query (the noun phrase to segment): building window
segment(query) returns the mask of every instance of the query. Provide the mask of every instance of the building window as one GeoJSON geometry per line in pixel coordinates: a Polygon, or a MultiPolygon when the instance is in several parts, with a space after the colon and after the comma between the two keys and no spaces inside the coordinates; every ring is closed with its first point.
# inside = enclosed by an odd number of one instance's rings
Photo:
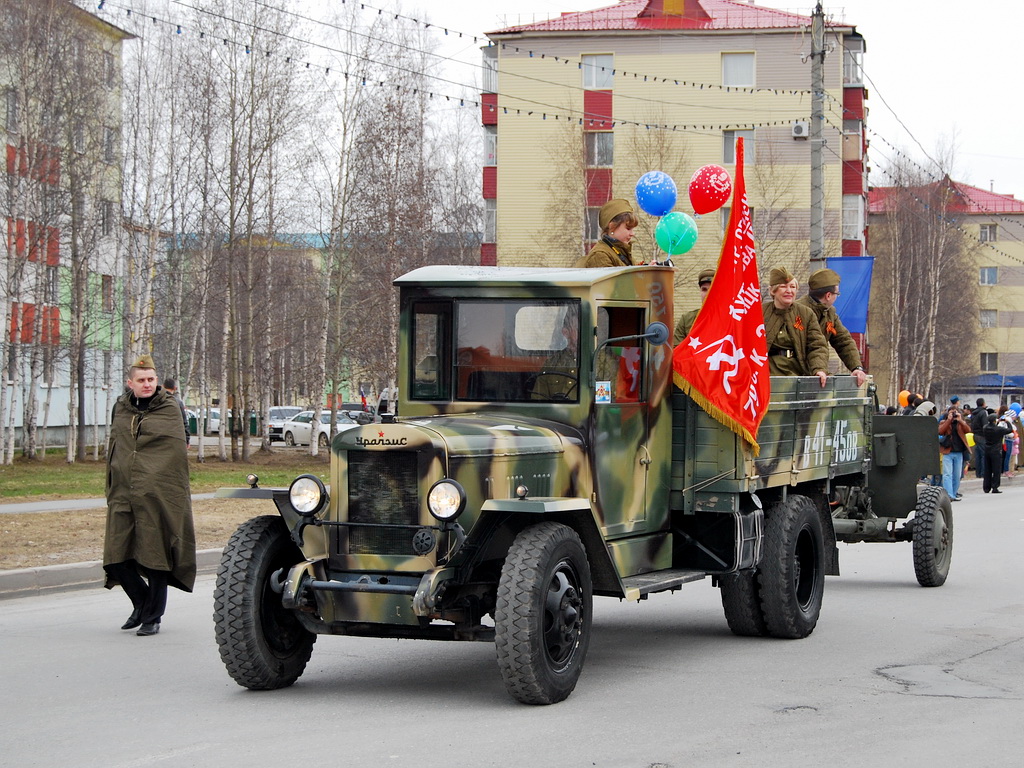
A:
{"type": "Polygon", "coordinates": [[[722,71],[722,85],[732,87],[755,87],[754,62],[755,64],[754,53],[722,53],[721,57],[722,71]]]}
{"type": "Polygon", "coordinates": [[[106,51],[103,53],[104,69],[104,77],[106,87],[112,89],[116,86],[117,80],[116,58],[112,52],[106,51]]]}
{"type": "Polygon", "coordinates": [[[609,54],[581,55],[583,78],[583,88],[588,89],[611,89],[613,85],[613,56],[609,54]]]}
{"type": "Polygon", "coordinates": [[[116,130],[109,127],[104,127],[103,154],[103,161],[112,164],[116,162],[117,134],[116,130]]]}
{"type": "Polygon", "coordinates": [[[844,40],[844,52],[843,67],[844,85],[863,85],[863,63],[864,43],[863,39],[848,39],[844,40]]]}
{"type": "Polygon", "coordinates": [[[114,205],[112,201],[106,200],[101,201],[101,225],[102,235],[109,236],[113,234],[114,228],[114,205]]]}
{"type": "Polygon", "coordinates": [[[102,310],[109,313],[113,311],[114,303],[114,296],[113,277],[110,275],[102,275],[102,282],[101,286],[102,298],[102,310]]]}
{"type": "Polygon", "coordinates": [[[84,125],[80,120],[74,124],[72,135],[73,147],[74,151],[80,154],[85,152],[85,132],[84,125]]]}
{"type": "Polygon", "coordinates": [[[483,67],[482,80],[482,92],[487,93],[496,93],[498,85],[497,46],[489,46],[482,49],[482,63],[483,67]]]}
{"type": "Polygon", "coordinates": [[[842,236],[843,240],[861,240],[864,230],[864,198],[860,195],[843,195],[842,236]]]}
{"type": "Polygon", "coordinates": [[[980,368],[981,372],[998,372],[998,353],[980,353],[980,368]]]}
{"type": "Polygon", "coordinates": [[[998,267],[981,267],[979,270],[979,285],[996,285],[998,280],[998,267]]]}
{"type": "Polygon", "coordinates": [[[484,225],[483,242],[488,243],[496,243],[496,199],[489,198],[484,200],[484,225]]]}
{"type": "Polygon", "coordinates": [[[742,130],[727,130],[723,132],[724,144],[723,161],[727,164],[734,164],[736,155],[735,150],[736,139],[740,138],[744,138],[744,156],[745,164],[749,166],[754,163],[754,133],[753,129],[746,129],[742,130]]]}
{"type": "Polygon", "coordinates": [[[19,118],[19,104],[17,91],[13,88],[9,88],[5,90],[5,113],[6,129],[13,134],[18,132],[19,118]]]}
{"type": "Polygon", "coordinates": [[[613,165],[614,153],[614,135],[610,132],[588,132],[584,134],[586,149],[586,165],[592,167],[598,166],[603,167],[609,167],[613,165]]]}
{"type": "Polygon", "coordinates": [[[600,207],[587,207],[585,214],[585,240],[592,242],[599,240],[602,234],[599,222],[599,217],[600,207]]]}
{"type": "Polygon", "coordinates": [[[991,224],[982,224],[979,228],[979,238],[980,242],[995,242],[997,239],[997,225],[993,223],[991,224]]]}
{"type": "Polygon", "coordinates": [[[45,275],[44,296],[44,303],[53,305],[58,303],[59,289],[59,276],[58,267],[54,266],[47,266],[45,275]]]}
{"type": "Polygon", "coordinates": [[[483,166],[493,166],[497,165],[497,126],[488,125],[484,127],[483,158],[483,166]]]}
{"type": "Polygon", "coordinates": [[[980,327],[983,328],[993,328],[997,327],[998,321],[998,310],[992,309],[981,309],[979,317],[980,327]]]}

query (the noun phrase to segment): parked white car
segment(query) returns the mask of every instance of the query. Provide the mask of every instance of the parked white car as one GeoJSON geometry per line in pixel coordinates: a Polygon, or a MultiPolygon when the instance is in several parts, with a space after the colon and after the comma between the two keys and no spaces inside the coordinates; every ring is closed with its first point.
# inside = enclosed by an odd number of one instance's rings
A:
{"type": "MultiPolygon", "coordinates": [[[[301,445],[309,445],[315,417],[314,411],[300,411],[300,413],[284,422],[282,429],[285,443],[290,446],[301,445]]],[[[316,424],[319,446],[326,449],[330,443],[330,429],[331,413],[330,409],[325,409],[320,412],[320,417],[316,424]]],[[[337,414],[337,425],[339,431],[357,423],[340,410],[337,414]]]]}
{"type": "Polygon", "coordinates": [[[271,406],[269,410],[269,415],[268,424],[270,441],[280,441],[284,439],[284,432],[283,428],[286,421],[301,413],[303,409],[298,406],[271,406]]]}

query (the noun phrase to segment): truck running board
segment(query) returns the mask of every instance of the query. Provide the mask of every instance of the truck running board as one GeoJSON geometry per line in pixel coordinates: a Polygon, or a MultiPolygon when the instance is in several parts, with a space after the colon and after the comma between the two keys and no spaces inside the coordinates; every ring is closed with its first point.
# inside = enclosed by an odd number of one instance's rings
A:
{"type": "Polygon", "coordinates": [[[639,600],[645,598],[648,594],[676,589],[684,583],[701,580],[707,575],[705,571],[700,571],[677,569],[665,569],[627,577],[622,580],[624,591],[624,598],[628,600],[639,600]]]}

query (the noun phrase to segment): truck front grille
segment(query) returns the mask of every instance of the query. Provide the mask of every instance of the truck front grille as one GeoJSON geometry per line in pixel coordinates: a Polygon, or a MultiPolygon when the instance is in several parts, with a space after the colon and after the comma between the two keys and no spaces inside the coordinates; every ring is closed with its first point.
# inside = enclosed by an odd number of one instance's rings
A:
{"type": "Polygon", "coordinates": [[[419,508],[416,452],[391,451],[369,452],[349,451],[348,456],[348,472],[349,522],[370,524],[349,527],[349,554],[413,555],[412,540],[416,531],[412,529],[377,527],[381,525],[417,525],[419,508]]]}

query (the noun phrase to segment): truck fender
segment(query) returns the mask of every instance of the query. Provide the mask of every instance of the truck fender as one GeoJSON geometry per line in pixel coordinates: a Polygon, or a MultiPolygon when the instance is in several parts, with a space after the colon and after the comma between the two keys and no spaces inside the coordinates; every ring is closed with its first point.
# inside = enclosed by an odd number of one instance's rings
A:
{"type": "Polygon", "coordinates": [[[559,522],[573,529],[579,536],[586,551],[591,570],[594,592],[622,593],[621,584],[611,556],[606,546],[589,499],[576,497],[533,497],[522,499],[490,499],[482,503],[480,521],[487,524],[474,526],[474,534],[480,529],[487,531],[486,542],[480,542],[487,557],[503,560],[513,539],[524,528],[543,521],[559,522]]]}

